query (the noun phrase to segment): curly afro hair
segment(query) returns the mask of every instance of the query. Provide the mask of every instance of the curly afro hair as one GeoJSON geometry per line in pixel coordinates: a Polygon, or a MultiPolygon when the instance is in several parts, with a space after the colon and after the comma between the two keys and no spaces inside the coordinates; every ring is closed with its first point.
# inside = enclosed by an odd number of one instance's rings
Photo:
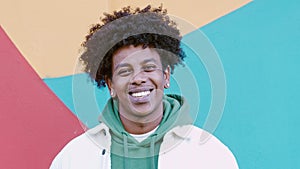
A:
{"type": "Polygon", "coordinates": [[[112,56],[121,47],[132,45],[136,46],[141,45],[145,48],[149,47],[156,49],[160,56],[164,70],[168,65],[171,69],[171,74],[173,71],[175,66],[179,64],[183,64],[183,60],[186,56],[181,47],[180,46],[181,36],[179,31],[175,22],[170,19],[167,15],[167,11],[161,7],[153,8],[149,5],[143,9],[138,8],[133,9],[129,6],[124,8],[119,11],[115,11],[111,14],[104,13],[105,17],[101,19],[103,24],[98,23],[92,26],[85,40],[82,44],[84,51],[79,58],[82,62],[84,67],[84,71],[88,73],[91,78],[96,82],[99,88],[106,86],[105,79],[107,78],[112,79],[112,56]]]}

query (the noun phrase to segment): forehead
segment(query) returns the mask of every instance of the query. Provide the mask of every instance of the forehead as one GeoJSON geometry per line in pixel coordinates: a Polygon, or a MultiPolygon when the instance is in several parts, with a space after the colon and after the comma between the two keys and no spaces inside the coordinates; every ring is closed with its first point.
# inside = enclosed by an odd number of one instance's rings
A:
{"type": "Polygon", "coordinates": [[[125,46],[117,50],[113,55],[113,67],[116,68],[119,64],[124,63],[128,63],[137,64],[146,60],[157,62],[159,64],[161,64],[160,57],[158,53],[155,49],[146,47],[148,48],[143,49],[141,45],[135,47],[132,45],[128,46],[125,46]]]}

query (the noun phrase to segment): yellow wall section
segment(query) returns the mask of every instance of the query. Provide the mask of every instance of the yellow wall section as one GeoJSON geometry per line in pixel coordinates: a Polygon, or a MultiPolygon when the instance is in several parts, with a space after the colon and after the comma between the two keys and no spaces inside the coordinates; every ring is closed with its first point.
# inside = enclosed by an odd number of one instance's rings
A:
{"type": "MultiPolygon", "coordinates": [[[[180,23],[185,24],[194,25],[197,29],[198,28],[213,21],[222,16],[233,11],[238,8],[252,1],[250,0],[186,0],[182,1],[168,0],[126,0],[127,1],[121,0],[114,0],[109,2],[109,8],[112,11],[129,5],[133,7],[146,7],[149,3],[153,6],[160,6],[162,3],[164,8],[167,8],[169,14],[173,15],[173,17],[179,19],[179,27],[180,23]]],[[[180,31],[185,34],[191,31],[188,26],[182,26],[183,30],[180,31]]]]}
{"type": "Polygon", "coordinates": [[[181,18],[178,25],[183,28],[183,34],[194,30],[189,26],[185,26],[183,23],[187,22],[195,26],[193,28],[198,28],[250,2],[250,0],[202,0],[198,1],[192,0],[179,1],[169,0],[160,1],[156,0],[149,1],[143,0],[87,0],[66,0],[62,1],[58,0],[53,0],[49,1],[43,0],[17,0],[7,1],[1,0],[0,13],[0,24],[8,34],[18,48],[42,78],[47,77],[55,77],[69,75],[74,73],[76,57],[78,57],[80,45],[88,31],[90,25],[97,22],[103,12],[117,10],[124,6],[130,5],[134,7],[138,6],[143,7],[150,3],[154,6],[159,6],[162,2],[164,7],[168,9],[168,12],[176,18],[181,18]]]}

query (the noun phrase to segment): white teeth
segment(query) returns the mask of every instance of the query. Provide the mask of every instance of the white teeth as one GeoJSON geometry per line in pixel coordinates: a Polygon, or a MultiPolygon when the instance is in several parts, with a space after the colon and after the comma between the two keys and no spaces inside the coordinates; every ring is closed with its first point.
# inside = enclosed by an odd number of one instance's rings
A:
{"type": "Polygon", "coordinates": [[[142,91],[144,92],[133,93],[132,96],[135,97],[142,97],[146,96],[150,94],[150,91],[142,91]]]}

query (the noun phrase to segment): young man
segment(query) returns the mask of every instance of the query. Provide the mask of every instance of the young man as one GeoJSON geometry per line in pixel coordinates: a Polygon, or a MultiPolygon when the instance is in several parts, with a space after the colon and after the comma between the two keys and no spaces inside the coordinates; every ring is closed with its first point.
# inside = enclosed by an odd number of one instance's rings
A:
{"type": "Polygon", "coordinates": [[[99,125],[76,138],[66,145],[53,161],[50,169],[126,169],[165,169],[194,168],[217,169],[223,168],[230,169],[238,168],[236,161],[230,150],[215,137],[192,125],[193,121],[190,117],[188,105],[182,96],[174,95],[164,95],[164,89],[170,87],[170,75],[176,65],[182,64],[185,55],[180,46],[181,37],[175,23],[169,19],[162,7],[154,8],[148,6],[141,10],[128,7],[112,14],[105,14],[102,25],[98,24],[93,26],[83,45],[85,49],[80,58],[85,66],[85,70],[99,87],[108,87],[111,97],[101,115],[99,125]],[[204,134],[210,137],[206,142],[201,142],[199,137],[204,134]]]}

